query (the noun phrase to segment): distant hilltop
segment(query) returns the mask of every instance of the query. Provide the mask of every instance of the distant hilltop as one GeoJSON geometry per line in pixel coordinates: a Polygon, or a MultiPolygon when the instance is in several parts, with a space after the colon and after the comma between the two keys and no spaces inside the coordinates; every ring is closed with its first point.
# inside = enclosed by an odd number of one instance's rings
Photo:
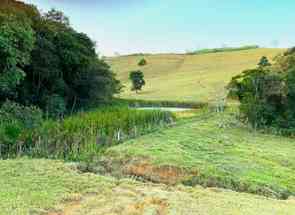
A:
{"type": "Polygon", "coordinates": [[[214,53],[223,52],[227,52],[240,51],[245,50],[256,49],[261,48],[257,45],[247,45],[249,46],[233,47],[216,48],[210,49],[202,49],[190,52],[185,53],[188,54],[195,55],[202,54],[214,53]]]}
{"type": "Polygon", "coordinates": [[[104,58],[108,58],[117,57],[122,56],[120,57],[137,56],[142,56],[161,55],[168,55],[166,54],[175,55],[192,55],[205,54],[222,52],[226,52],[241,51],[246,50],[262,48],[260,46],[256,45],[246,45],[248,46],[234,47],[228,47],[218,48],[206,49],[202,49],[194,51],[188,51],[184,53],[141,53],[125,54],[115,53],[115,55],[113,56],[107,56],[109,57],[104,56],[104,58]]]}

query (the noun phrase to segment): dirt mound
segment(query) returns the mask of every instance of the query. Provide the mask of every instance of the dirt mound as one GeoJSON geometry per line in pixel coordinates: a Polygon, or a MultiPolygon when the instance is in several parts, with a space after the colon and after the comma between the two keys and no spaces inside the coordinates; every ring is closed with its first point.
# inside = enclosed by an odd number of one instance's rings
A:
{"type": "Polygon", "coordinates": [[[174,185],[180,183],[189,179],[199,174],[195,171],[188,170],[181,168],[169,165],[164,165],[158,166],[153,164],[147,159],[137,159],[121,160],[113,159],[107,158],[109,159],[102,159],[92,167],[87,169],[93,170],[92,172],[103,174],[109,174],[116,177],[121,178],[128,176],[139,178],[145,181],[148,181],[156,183],[160,183],[170,185],[174,185]]]}
{"type": "Polygon", "coordinates": [[[190,174],[186,171],[180,168],[172,166],[167,165],[161,166],[155,166],[150,163],[147,161],[141,161],[139,162],[132,163],[134,162],[132,162],[123,167],[123,172],[124,174],[133,176],[137,176],[152,182],[161,183],[172,185],[174,185],[182,181],[192,175],[193,174],[190,174]]]}

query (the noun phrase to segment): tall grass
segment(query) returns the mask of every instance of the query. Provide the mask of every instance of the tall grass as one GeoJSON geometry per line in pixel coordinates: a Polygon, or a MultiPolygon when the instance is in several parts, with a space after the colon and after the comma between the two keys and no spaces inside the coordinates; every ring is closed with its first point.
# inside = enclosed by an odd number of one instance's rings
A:
{"type": "Polygon", "coordinates": [[[27,134],[26,141],[27,148],[26,150],[26,154],[39,157],[56,158],[71,160],[81,160],[90,159],[106,147],[119,143],[127,139],[133,138],[152,131],[156,128],[167,125],[173,122],[175,118],[173,114],[169,112],[159,111],[146,111],[130,109],[125,107],[114,107],[110,108],[105,108],[89,112],[79,113],[64,120],[59,122],[55,121],[47,121],[39,128],[27,134]]]}

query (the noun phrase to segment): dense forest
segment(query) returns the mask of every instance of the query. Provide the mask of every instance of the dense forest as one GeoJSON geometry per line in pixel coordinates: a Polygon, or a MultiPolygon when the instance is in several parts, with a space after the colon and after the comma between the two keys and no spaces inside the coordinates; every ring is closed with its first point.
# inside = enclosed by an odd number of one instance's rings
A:
{"type": "Polygon", "coordinates": [[[68,18],[61,12],[53,9],[45,14],[41,14],[35,6],[26,4],[13,0],[1,1],[0,6],[0,55],[1,59],[0,66],[0,105],[9,100],[22,105],[29,106],[34,105],[41,109],[49,116],[62,116],[67,113],[101,103],[109,101],[115,93],[119,92],[120,88],[120,83],[116,79],[109,66],[103,61],[98,58],[95,49],[96,45],[86,34],[75,31],[71,26],[68,18]]]}

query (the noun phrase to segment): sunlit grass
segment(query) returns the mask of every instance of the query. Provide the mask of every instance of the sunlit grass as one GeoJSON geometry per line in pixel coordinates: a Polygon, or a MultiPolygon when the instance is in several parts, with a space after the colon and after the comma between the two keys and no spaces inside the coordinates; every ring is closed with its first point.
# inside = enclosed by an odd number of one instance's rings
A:
{"type": "Polygon", "coordinates": [[[101,186],[108,187],[108,181],[96,176],[96,177],[89,175],[81,175],[73,171],[62,162],[58,161],[42,160],[20,159],[16,159],[14,160],[0,160],[0,215],[18,215],[39,214],[46,209],[52,208],[67,199],[74,199],[77,195],[89,192],[95,190],[99,190],[97,186],[101,181],[101,186]]]}
{"type": "Polygon", "coordinates": [[[295,140],[291,138],[287,138],[273,135],[263,134],[241,125],[235,118],[234,113],[228,112],[221,114],[206,112],[198,112],[196,116],[180,123],[176,126],[172,128],[138,138],[127,142],[123,145],[113,147],[108,150],[107,154],[115,159],[125,160],[132,159],[146,159],[158,166],[174,166],[198,173],[182,182],[188,185],[193,185],[200,184],[206,186],[213,186],[222,187],[239,191],[253,193],[280,198],[286,198],[290,195],[295,195],[295,176],[294,172],[295,168],[295,140]]]}
{"type": "Polygon", "coordinates": [[[262,56],[266,56],[271,59],[283,51],[283,49],[267,49],[263,48],[241,51],[216,53],[196,55],[178,55],[174,54],[148,55],[144,57],[147,61],[147,65],[143,67],[138,67],[137,63],[143,56],[123,56],[106,60],[111,64],[113,70],[117,73],[117,76],[126,86],[120,97],[126,98],[156,100],[171,100],[201,102],[206,102],[211,101],[225,94],[225,87],[232,77],[242,72],[243,70],[255,67],[262,56]],[[146,80],[146,85],[143,89],[138,95],[134,92],[130,91],[130,82],[128,79],[129,71],[140,69],[144,72],[146,80]]]}
{"type": "Polygon", "coordinates": [[[129,180],[118,180],[91,174],[80,174],[73,170],[70,166],[74,166],[59,161],[45,160],[17,159],[15,160],[0,160],[0,215],[10,215],[69,214],[83,215],[90,214],[104,214],[125,215],[144,214],[148,212],[160,212],[163,214],[181,214],[190,215],[199,214],[214,215],[218,214],[253,215],[265,215],[274,214],[293,215],[295,210],[295,203],[293,200],[285,201],[280,201],[259,196],[215,189],[192,188],[180,186],[170,187],[163,185],[157,185],[149,183],[141,183],[129,180]]]}

